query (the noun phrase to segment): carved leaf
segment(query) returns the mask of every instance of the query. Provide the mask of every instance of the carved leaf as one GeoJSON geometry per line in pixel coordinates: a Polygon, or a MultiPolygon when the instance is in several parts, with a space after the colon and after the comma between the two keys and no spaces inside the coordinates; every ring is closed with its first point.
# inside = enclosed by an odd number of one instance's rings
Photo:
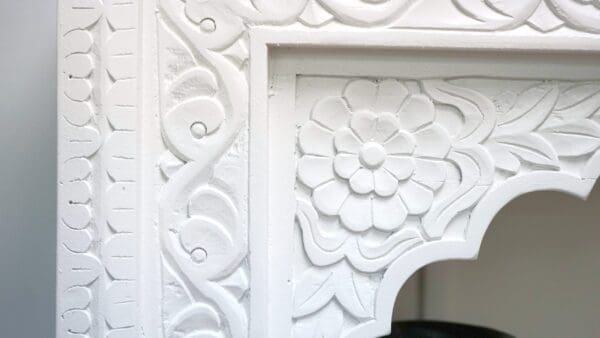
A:
{"type": "Polygon", "coordinates": [[[294,317],[301,317],[316,312],[324,306],[331,300],[335,293],[335,283],[334,272],[315,268],[311,268],[304,272],[295,289],[294,304],[294,317]]]}
{"type": "Polygon", "coordinates": [[[532,131],[538,128],[548,117],[558,99],[559,89],[554,85],[542,84],[530,88],[521,93],[517,99],[513,107],[505,114],[499,117],[498,122],[499,126],[493,135],[505,135],[522,133],[532,131]]]}
{"type": "Polygon", "coordinates": [[[559,165],[557,153],[548,142],[538,134],[531,133],[529,134],[523,134],[500,136],[488,141],[485,145],[493,156],[497,167],[510,172],[515,173],[520,169],[520,162],[526,162],[540,167],[557,169],[559,165]]]}
{"type": "Polygon", "coordinates": [[[337,274],[336,289],[336,297],[345,310],[346,310],[357,318],[369,318],[370,316],[369,312],[363,304],[359,295],[361,291],[367,284],[360,280],[357,274],[351,271],[349,267],[345,267],[343,272],[337,274]]]}
{"type": "Polygon", "coordinates": [[[564,90],[557,103],[555,113],[556,114],[567,119],[583,118],[587,118],[600,110],[600,84],[594,83],[588,83],[586,84],[576,85],[564,90]]]}
{"type": "Polygon", "coordinates": [[[344,314],[337,304],[332,302],[318,312],[318,315],[305,318],[299,320],[293,329],[292,336],[295,338],[316,337],[321,338],[337,338],[341,336],[344,318],[344,314]]]}
{"type": "Polygon", "coordinates": [[[452,1],[458,9],[464,13],[477,20],[482,22],[491,28],[508,28],[520,25],[535,11],[539,3],[539,0],[527,0],[519,1],[503,0],[491,1],[457,0],[452,1]]]}
{"type": "Polygon", "coordinates": [[[588,154],[596,150],[600,147],[600,126],[595,122],[591,120],[585,119],[566,124],[560,125],[542,130],[541,133],[553,146],[558,154],[562,156],[578,156],[588,154]]]}
{"type": "Polygon", "coordinates": [[[464,123],[461,131],[458,137],[458,141],[464,144],[468,144],[479,143],[490,135],[496,124],[496,117],[494,105],[489,99],[480,93],[470,89],[462,87],[440,80],[426,80],[422,82],[424,90],[437,102],[450,105],[455,107],[461,112],[464,123]]]}
{"type": "Polygon", "coordinates": [[[371,294],[370,285],[368,278],[356,272],[349,266],[345,263],[339,263],[338,265],[325,269],[310,268],[303,274],[295,289],[294,304],[294,317],[301,317],[315,312],[327,305],[334,296],[339,302],[342,307],[356,318],[372,318],[372,309],[367,309],[368,300],[362,300],[370,294],[371,294]]]}
{"type": "Polygon", "coordinates": [[[188,306],[169,319],[168,325],[165,329],[167,336],[172,337],[176,335],[174,333],[195,334],[199,328],[208,333],[215,334],[207,337],[221,337],[223,336],[217,335],[221,328],[222,324],[218,313],[211,305],[199,302],[188,306]]]}

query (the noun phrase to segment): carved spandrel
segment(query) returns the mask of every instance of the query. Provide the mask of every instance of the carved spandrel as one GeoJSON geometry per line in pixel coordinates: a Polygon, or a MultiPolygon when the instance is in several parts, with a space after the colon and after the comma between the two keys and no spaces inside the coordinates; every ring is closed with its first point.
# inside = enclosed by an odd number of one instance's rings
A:
{"type": "Polygon", "coordinates": [[[600,147],[600,83],[585,81],[525,80],[469,78],[419,80],[369,79],[338,80],[339,95],[319,96],[320,87],[311,91],[310,81],[324,81],[320,78],[306,78],[299,96],[314,97],[304,105],[312,107],[307,120],[301,122],[297,137],[297,193],[298,203],[296,219],[305,255],[314,266],[296,266],[294,287],[294,332],[299,338],[313,331],[330,338],[351,332],[354,325],[374,319],[375,293],[382,275],[390,264],[416,248],[445,241],[466,241],[469,230],[469,215],[481,200],[491,195],[507,181],[540,173],[565,173],[583,180],[590,158],[600,147]],[[335,327],[320,324],[321,318],[329,318],[335,327]]]}

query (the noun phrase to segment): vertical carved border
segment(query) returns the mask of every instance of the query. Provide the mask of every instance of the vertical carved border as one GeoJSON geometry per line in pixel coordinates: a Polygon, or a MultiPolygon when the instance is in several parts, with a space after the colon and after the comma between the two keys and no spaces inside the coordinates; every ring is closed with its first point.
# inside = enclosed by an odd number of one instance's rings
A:
{"type": "Polygon", "coordinates": [[[59,126],[58,187],[57,316],[57,337],[76,335],[83,337],[121,337],[137,335],[137,239],[137,164],[136,160],[138,105],[138,51],[138,5],[136,0],[116,0],[112,2],[59,0],[58,122],[59,126]]]}

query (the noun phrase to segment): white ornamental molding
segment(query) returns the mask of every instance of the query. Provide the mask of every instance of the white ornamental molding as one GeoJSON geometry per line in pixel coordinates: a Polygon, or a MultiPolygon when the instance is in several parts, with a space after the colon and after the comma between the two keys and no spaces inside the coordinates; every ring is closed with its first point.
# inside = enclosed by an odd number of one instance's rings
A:
{"type": "Polygon", "coordinates": [[[496,213],[512,199],[531,191],[554,190],[585,198],[600,175],[600,2],[596,0],[252,0],[60,0],[59,4],[58,121],[59,131],[57,337],[233,337],[237,338],[378,337],[389,332],[394,300],[403,283],[421,267],[440,260],[476,258],[484,234],[496,213]]]}

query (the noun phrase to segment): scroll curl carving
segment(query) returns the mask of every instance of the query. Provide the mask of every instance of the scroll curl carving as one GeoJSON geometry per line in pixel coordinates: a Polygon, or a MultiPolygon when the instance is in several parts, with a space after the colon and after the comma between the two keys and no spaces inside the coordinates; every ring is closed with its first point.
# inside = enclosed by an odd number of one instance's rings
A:
{"type": "MultiPolygon", "coordinates": [[[[169,336],[181,331],[187,320],[204,322],[205,326],[187,333],[223,337],[227,336],[242,337],[247,335],[247,315],[241,300],[248,286],[247,278],[243,261],[246,255],[246,240],[238,205],[227,193],[232,189],[224,183],[214,179],[213,166],[226,152],[240,131],[247,107],[245,97],[247,90],[243,73],[222,55],[188,42],[193,41],[205,41],[210,48],[212,39],[206,40],[203,32],[192,25],[198,8],[188,10],[186,18],[173,17],[172,2],[164,5],[159,36],[163,49],[159,57],[161,77],[161,118],[163,135],[167,148],[162,158],[161,168],[167,180],[163,188],[160,210],[161,242],[163,246],[163,267],[178,278],[173,283],[190,295],[184,305],[165,315],[165,334],[169,336]],[[183,39],[176,36],[173,31],[183,31],[183,39]]],[[[224,36],[218,36],[215,41],[221,42],[224,36]]],[[[230,34],[227,28],[223,34],[230,34]]]]}

